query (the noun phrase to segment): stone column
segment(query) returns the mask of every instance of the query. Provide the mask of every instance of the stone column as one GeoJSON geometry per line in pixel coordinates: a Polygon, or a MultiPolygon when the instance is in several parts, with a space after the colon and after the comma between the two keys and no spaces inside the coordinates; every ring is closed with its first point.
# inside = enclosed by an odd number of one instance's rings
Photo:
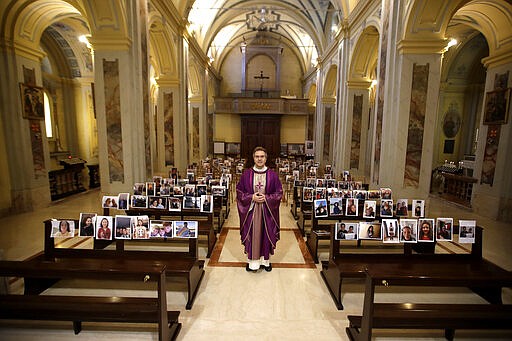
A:
{"type": "Polygon", "coordinates": [[[488,114],[493,109],[487,106],[489,92],[512,87],[512,64],[509,53],[507,58],[500,56],[489,57],[482,60],[487,68],[487,74],[485,86],[484,104],[482,110],[476,155],[476,165],[474,175],[479,181],[475,184],[472,205],[478,214],[502,221],[512,222],[512,178],[509,173],[510,153],[512,146],[512,120],[510,110],[510,102],[512,98],[508,98],[509,104],[508,113],[493,122],[494,117],[488,114]]]}
{"type": "Polygon", "coordinates": [[[50,194],[48,176],[50,161],[48,146],[46,141],[44,120],[29,118],[24,116],[22,102],[23,97],[20,92],[20,83],[42,88],[41,61],[44,56],[41,51],[33,49],[30,44],[24,45],[22,41],[18,41],[16,47],[10,42],[3,41],[0,45],[0,72],[5,86],[0,89],[0,108],[2,137],[5,142],[1,149],[5,160],[0,170],[2,176],[1,187],[8,190],[2,193],[6,198],[4,207],[10,206],[7,211],[20,213],[47,206],[50,201],[50,194]]]}

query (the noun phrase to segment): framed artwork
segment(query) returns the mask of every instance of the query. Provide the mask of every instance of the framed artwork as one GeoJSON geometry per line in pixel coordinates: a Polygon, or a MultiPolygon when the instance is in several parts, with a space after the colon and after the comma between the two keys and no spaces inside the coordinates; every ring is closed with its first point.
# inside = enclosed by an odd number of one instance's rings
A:
{"type": "Polygon", "coordinates": [[[225,144],[225,153],[229,155],[239,155],[240,153],[240,143],[233,143],[229,142],[225,144]]]}
{"type": "Polygon", "coordinates": [[[214,142],[214,154],[224,154],[225,152],[225,143],[223,142],[214,142]]]}
{"type": "Polygon", "coordinates": [[[485,108],[484,115],[483,124],[487,125],[498,124],[506,124],[508,119],[509,104],[511,88],[507,88],[505,89],[499,89],[487,92],[485,102],[485,108]]]}
{"type": "Polygon", "coordinates": [[[22,101],[22,106],[23,118],[34,119],[38,119],[43,120],[45,117],[43,89],[42,87],[33,86],[22,83],[20,83],[20,89],[22,101]]]}
{"type": "Polygon", "coordinates": [[[304,155],[304,144],[299,144],[289,143],[287,146],[288,150],[287,151],[288,155],[304,155]]]}

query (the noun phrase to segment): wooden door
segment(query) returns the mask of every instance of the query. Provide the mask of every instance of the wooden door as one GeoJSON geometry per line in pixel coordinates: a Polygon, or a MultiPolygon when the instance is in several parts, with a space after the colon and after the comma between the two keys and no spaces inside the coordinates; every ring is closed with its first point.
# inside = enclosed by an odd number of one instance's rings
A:
{"type": "Polygon", "coordinates": [[[273,162],[273,160],[279,156],[280,148],[280,115],[274,115],[270,116],[262,115],[242,115],[241,134],[241,156],[249,161],[251,165],[253,160],[252,155],[253,149],[257,146],[262,146],[267,149],[268,156],[268,160],[273,162]]]}

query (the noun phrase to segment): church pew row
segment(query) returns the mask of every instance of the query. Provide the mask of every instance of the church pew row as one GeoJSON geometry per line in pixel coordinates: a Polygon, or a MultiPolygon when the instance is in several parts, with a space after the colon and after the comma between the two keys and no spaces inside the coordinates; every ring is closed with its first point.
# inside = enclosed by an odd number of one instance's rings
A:
{"type": "MultiPolygon", "coordinates": [[[[50,237],[50,232],[52,228],[51,219],[45,222],[45,234],[44,253],[38,255],[33,259],[36,261],[51,261],[57,263],[71,259],[77,260],[81,259],[88,260],[86,259],[106,260],[110,259],[121,260],[142,260],[149,265],[158,266],[165,266],[165,273],[167,277],[185,280],[187,284],[187,300],[186,309],[191,310],[204,275],[204,260],[198,260],[198,247],[196,238],[186,238],[187,250],[183,251],[160,251],[138,250],[125,250],[125,244],[127,241],[120,239],[115,240],[115,249],[103,249],[109,244],[114,241],[94,240],[94,249],[58,248],[55,247],[54,239],[50,237]]],[[[26,293],[37,294],[43,291],[56,281],[45,282],[38,279],[25,279],[25,289],[26,293]]],[[[134,240],[133,243],[142,245],[147,240],[134,240]]],[[[75,220],[75,226],[79,225],[75,220]]]]}
{"type": "Polygon", "coordinates": [[[372,330],[376,328],[397,329],[444,329],[446,339],[453,340],[456,329],[512,329],[512,304],[501,304],[497,302],[489,304],[478,303],[472,304],[420,303],[375,303],[375,291],[377,286],[393,287],[399,285],[402,291],[404,286],[420,286],[429,288],[433,286],[452,287],[465,287],[470,283],[475,287],[493,290],[497,287],[512,287],[512,273],[504,270],[498,270],[487,262],[475,263],[450,264],[448,268],[444,263],[444,259],[431,260],[428,265],[420,263],[409,263],[408,266],[398,262],[392,262],[385,264],[371,264],[366,270],[365,294],[362,315],[348,315],[349,325],[345,330],[351,341],[370,341],[372,337],[372,330]]]}
{"type": "Polygon", "coordinates": [[[128,216],[146,215],[150,217],[150,219],[162,220],[193,220],[198,221],[198,234],[206,236],[207,240],[207,253],[206,258],[210,257],[216,242],[217,238],[215,231],[213,219],[214,217],[214,213],[209,213],[201,212],[197,209],[184,209],[178,212],[175,212],[157,209],[151,209],[131,209],[125,211],[128,216]]]}
{"type": "MultiPolygon", "coordinates": [[[[330,240],[330,226],[336,222],[340,222],[344,220],[375,221],[381,221],[383,218],[379,216],[370,219],[362,217],[363,208],[364,202],[359,202],[359,215],[354,217],[341,216],[315,217],[313,213],[310,216],[311,226],[311,230],[306,239],[306,245],[315,263],[319,264],[318,254],[319,242],[322,240],[330,240]]],[[[421,248],[421,253],[433,253],[435,244],[422,244],[414,247],[417,249],[421,248]]],[[[358,239],[357,243],[358,247],[362,245],[362,241],[358,239]]],[[[409,211],[413,208],[409,203],[408,207],[409,211]]],[[[380,205],[377,205],[377,211],[380,211],[380,205]]],[[[399,217],[395,216],[390,218],[398,219],[399,217]]],[[[405,246],[405,251],[409,247],[405,246]]]]}
{"type": "MultiPolygon", "coordinates": [[[[475,237],[475,243],[471,244],[471,253],[438,254],[428,251],[424,253],[413,252],[413,248],[422,247],[426,244],[428,248],[433,247],[435,243],[422,243],[415,244],[403,243],[403,253],[392,253],[376,252],[374,247],[367,253],[360,252],[356,253],[341,252],[340,241],[334,239],[334,225],[331,224],[329,260],[322,262],[321,275],[338,309],[343,309],[342,298],[343,294],[342,289],[343,278],[364,278],[366,269],[372,266],[380,266],[384,268],[389,265],[399,264],[405,268],[410,264],[418,264],[425,267],[439,266],[444,269],[467,267],[478,269],[486,269],[490,275],[500,275],[508,272],[482,257],[482,249],[483,227],[476,226],[475,237]]],[[[467,281],[467,286],[491,303],[501,303],[501,287],[497,285],[480,288],[467,281]]],[[[454,233],[458,235],[458,226],[454,225],[454,233]]],[[[381,244],[382,248],[397,244],[381,244]]],[[[368,246],[372,243],[366,243],[363,248],[368,246]]]]}
{"type": "MultiPolygon", "coordinates": [[[[158,323],[158,339],[162,341],[175,340],[181,328],[181,323],[178,322],[180,311],[167,311],[165,265],[154,264],[138,260],[114,259],[63,259],[58,262],[37,260],[17,261],[0,261],[0,276],[22,277],[28,280],[80,279],[117,280],[125,280],[149,282],[156,282],[157,297],[147,298],[129,297],[54,295],[22,295],[10,294],[0,295],[0,319],[17,320],[72,321],[74,333],[78,334],[82,329],[82,322],[148,323],[158,323]]],[[[154,285],[148,282],[148,288],[154,289],[154,285]]]]}

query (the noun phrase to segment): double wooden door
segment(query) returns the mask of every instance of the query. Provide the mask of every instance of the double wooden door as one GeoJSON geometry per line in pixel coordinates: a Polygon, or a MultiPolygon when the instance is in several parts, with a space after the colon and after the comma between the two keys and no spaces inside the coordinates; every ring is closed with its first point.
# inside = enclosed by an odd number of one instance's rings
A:
{"type": "Polygon", "coordinates": [[[255,147],[260,146],[266,148],[268,155],[268,160],[272,162],[276,158],[279,156],[280,148],[280,115],[242,115],[241,122],[241,157],[246,158],[252,165],[252,152],[255,147]]]}

